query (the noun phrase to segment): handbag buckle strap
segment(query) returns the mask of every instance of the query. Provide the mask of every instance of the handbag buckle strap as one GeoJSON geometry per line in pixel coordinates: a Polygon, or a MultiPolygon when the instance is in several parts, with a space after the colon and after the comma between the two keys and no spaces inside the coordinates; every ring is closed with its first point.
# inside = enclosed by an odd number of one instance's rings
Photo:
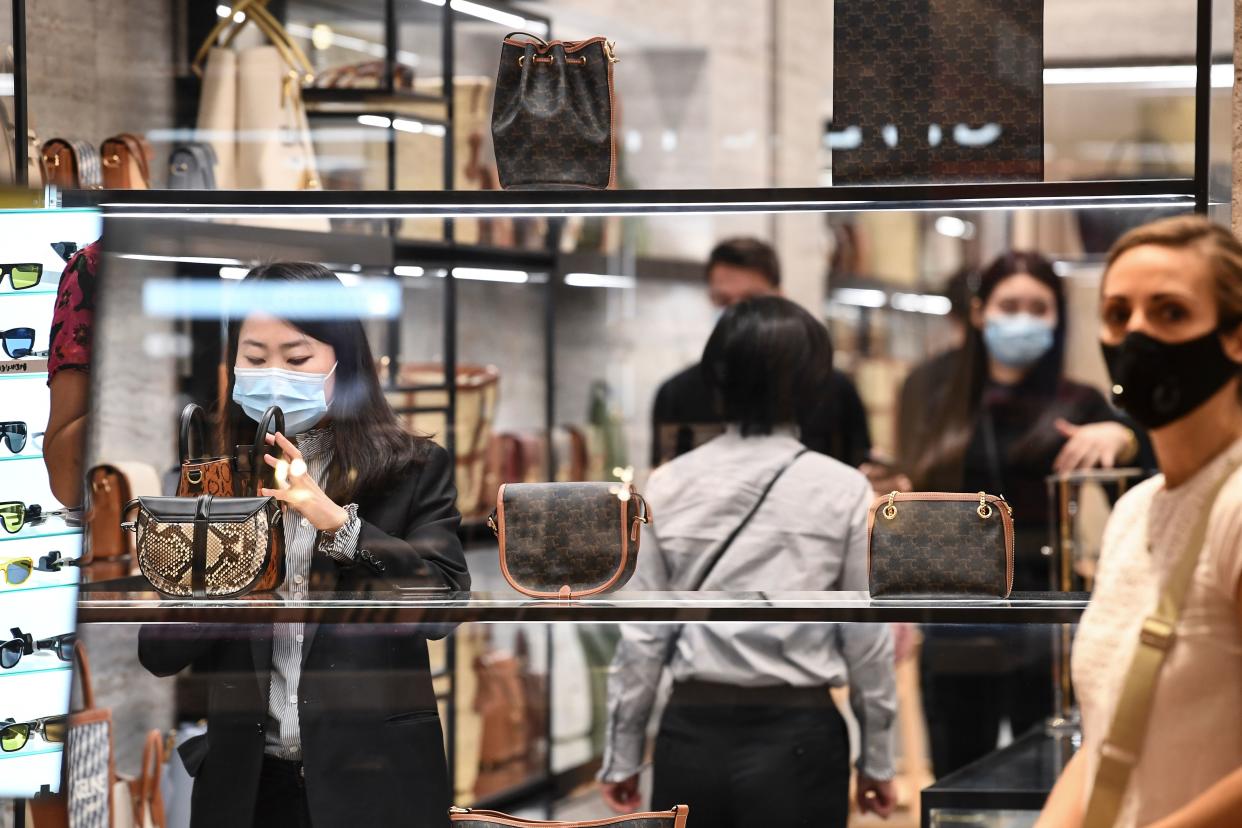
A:
{"type": "Polygon", "coordinates": [[[1166,621],[1153,616],[1146,619],[1143,623],[1140,634],[1140,641],[1145,645],[1167,653],[1176,639],[1176,631],[1173,625],[1166,621]]]}
{"type": "Polygon", "coordinates": [[[1137,761],[1137,756],[1133,753],[1106,741],[1102,743],[1099,752],[1099,757],[1101,769],[1108,768],[1107,772],[1123,771],[1133,767],[1137,761]]]}

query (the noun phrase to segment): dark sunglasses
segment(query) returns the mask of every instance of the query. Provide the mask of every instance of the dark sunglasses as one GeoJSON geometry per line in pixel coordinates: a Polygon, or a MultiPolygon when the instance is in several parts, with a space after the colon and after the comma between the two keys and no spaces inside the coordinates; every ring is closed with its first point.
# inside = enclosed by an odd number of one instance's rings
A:
{"type": "Polygon", "coordinates": [[[0,750],[7,753],[20,751],[26,745],[33,734],[40,734],[44,741],[51,743],[65,743],[67,733],[67,715],[62,714],[19,723],[11,718],[0,722],[0,750]]]}
{"type": "Polygon", "coordinates": [[[79,249],[78,243],[67,241],[65,242],[52,242],[51,246],[58,256],[67,263],[79,249]]]}
{"type": "Polygon", "coordinates": [[[38,352],[33,351],[35,336],[35,329],[27,327],[22,327],[0,332],[4,352],[12,359],[18,359],[30,356],[43,357],[48,356],[48,351],[38,352]]]}
{"type": "Polygon", "coordinates": [[[0,284],[5,276],[9,276],[13,290],[22,290],[32,288],[39,284],[42,276],[43,266],[39,263],[18,263],[14,264],[0,264],[0,284]]]}
{"type": "Polygon", "coordinates": [[[24,655],[32,655],[45,651],[52,652],[62,661],[71,662],[73,657],[76,633],[68,633],[50,638],[35,641],[29,633],[23,633],[21,628],[11,628],[12,639],[0,644],[0,668],[9,669],[16,667],[24,655]]]}
{"type": "Polygon", "coordinates": [[[8,534],[15,534],[19,531],[28,523],[32,525],[54,516],[66,517],[76,510],[64,509],[47,512],[38,504],[27,505],[19,501],[0,502],[0,523],[8,534]]]}
{"type": "Polygon", "coordinates": [[[24,448],[27,441],[27,426],[25,422],[17,421],[0,422],[0,439],[12,454],[19,454],[24,448]]]}

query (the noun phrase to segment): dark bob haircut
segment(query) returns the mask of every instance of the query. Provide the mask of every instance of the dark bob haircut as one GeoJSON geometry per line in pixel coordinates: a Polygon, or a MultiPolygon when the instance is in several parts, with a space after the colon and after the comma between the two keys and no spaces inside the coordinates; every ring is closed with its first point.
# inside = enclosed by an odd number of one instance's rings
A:
{"type": "Polygon", "coordinates": [[[710,253],[705,271],[705,277],[710,280],[712,270],[716,265],[723,264],[756,271],[774,288],[779,288],[781,283],[781,273],[779,259],[772,246],[761,240],[750,237],[738,237],[721,241],[710,253]]]}
{"type": "Polygon", "coordinates": [[[794,302],[778,296],[765,296],[744,301],[727,309],[710,336],[702,356],[702,368],[707,385],[715,392],[724,420],[740,426],[743,436],[770,434],[776,426],[797,424],[800,414],[810,407],[831,374],[833,351],[827,330],[822,323],[794,302]]]}

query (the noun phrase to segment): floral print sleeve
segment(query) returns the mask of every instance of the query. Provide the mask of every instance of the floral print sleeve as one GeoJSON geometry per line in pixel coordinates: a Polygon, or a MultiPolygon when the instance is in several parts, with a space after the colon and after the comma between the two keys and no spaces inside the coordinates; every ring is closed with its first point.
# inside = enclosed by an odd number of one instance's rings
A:
{"type": "Polygon", "coordinates": [[[49,363],[49,382],[63,369],[87,371],[90,365],[98,267],[101,249],[100,242],[96,241],[75,254],[66,265],[60,281],[50,334],[49,363]]]}

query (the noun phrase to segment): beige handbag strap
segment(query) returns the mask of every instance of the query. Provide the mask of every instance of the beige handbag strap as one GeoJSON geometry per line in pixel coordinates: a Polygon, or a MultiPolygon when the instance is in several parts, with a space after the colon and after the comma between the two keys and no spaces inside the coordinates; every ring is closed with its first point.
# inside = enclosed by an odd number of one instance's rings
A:
{"type": "Polygon", "coordinates": [[[221,18],[202,42],[192,62],[191,70],[202,78],[208,54],[229,27],[234,26],[225,39],[224,47],[230,46],[240,30],[252,20],[277,50],[290,69],[301,73],[309,78],[313,78],[313,70],[309,60],[302,49],[290,38],[286,30],[265,6],[266,0],[236,0],[228,17],[221,18]],[[233,15],[239,12],[245,15],[241,23],[234,23],[233,15]]]}
{"type": "Polygon", "coordinates": [[[1236,464],[1231,466],[1212,490],[1206,506],[1160,592],[1155,611],[1143,622],[1140,638],[1123,685],[1107,738],[1100,749],[1097,768],[1083,826],[1087,828],[1112,828],[1120,812],[1131,773],[1141,754],[1157,681],[1163,664],[1176,639],[1176,627],[1206,538],[1213,507],[1225,485],[1238,468],[1236,464]]]}

